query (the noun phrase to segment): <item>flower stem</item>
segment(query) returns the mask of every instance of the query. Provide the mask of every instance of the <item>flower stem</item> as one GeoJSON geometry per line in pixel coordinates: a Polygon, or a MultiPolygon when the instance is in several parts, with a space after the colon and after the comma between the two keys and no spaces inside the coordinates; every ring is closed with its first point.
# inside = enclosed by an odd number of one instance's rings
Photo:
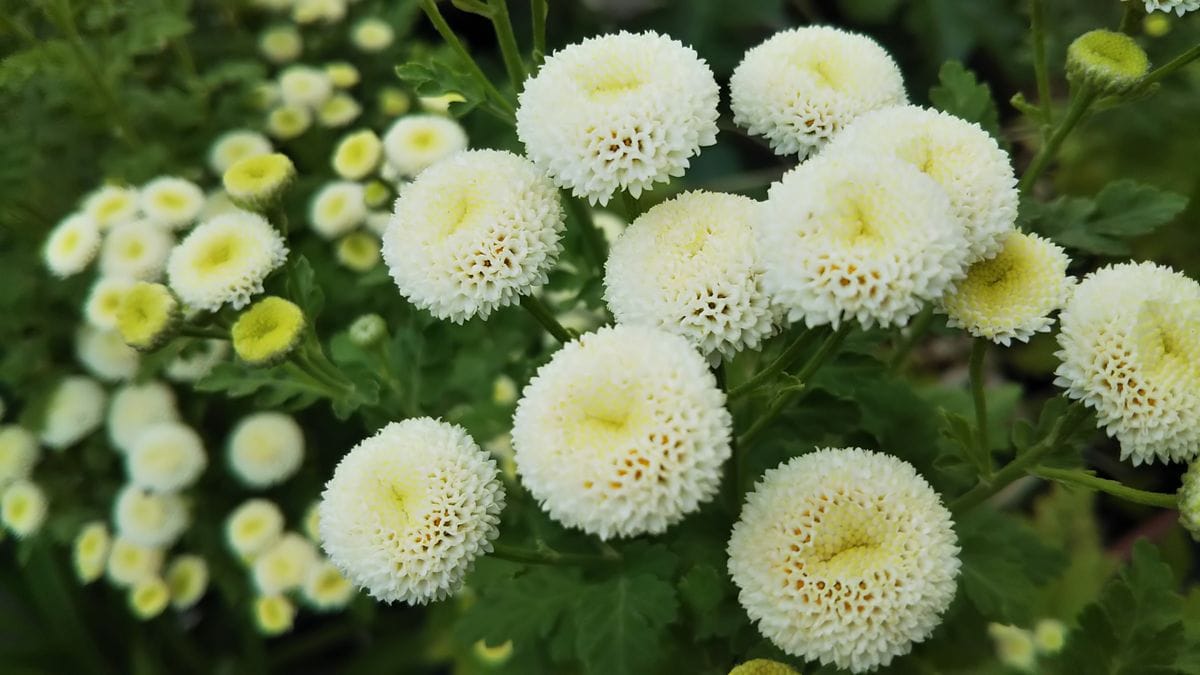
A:
{"type": "Polygon", "coordinates": [[[737,438],[737,445],[747,449],[759,435],[769,427],[782,412],[809,392],[808,382],[821,366],[835,355],[852,328],[851,322],[845,322],[839,328],[829,335],[796,375],[800,384],[777,396],[764,413],[755,420],[747,431],[737,438]]]}
{"type": "Polygon", "coordinates": [[[481,87],[487,97],[510,124],[515,123],[515,110],[512,104],[491,82],[450,27],[436,5],[436,0],[421,0],[421,7],[439,34],[447,44],[461,59],[471,75],[481,87]]]}
{"type": "Polygon", "coordinates": [[[903,368],[909,356],[921,339],[928,331],[932,323],[934,312],[933,304],[927,304],[911,323],[908,334],[902,343],[897,349],[889,363],[889,371],[896,374],[903,368]]]}
{"type": "Polygon", "coordinates": [[[987,404],[983,371],[989,341],[983,338],[974,338],[969,364],[970,385],[974,403],[976,422],[976,441],[978,450],[981,456],[987,459],[987,474],[991,474],[993,470],[991,454],[988,439],[988,425],[987,404]]]}
{"type": "Polygon", "coordinates": [[[1044,0],[1031,0],[1031,28],[1034,56],[1034,63],[1039,105],[1042,111],[1044,125],[1051,125],[1053,115],[1046,55],[1046,50],[1044,0]]]}
{"type": "Polygon", "coordinates": [[[1067,409],[1066,413],[1057,419],[1047,436],[1033,446],[1028,448],[1005,466],[991,476],[983,479],[972,488],[950,503],[950,509],[956,513],[965,512],[979,505],[1019,478],[1025,475],[1031,467],[1035,466],[1066,437],[1073,432],[1075,427],[1086,417],[1086,409],[1082,404],[1075,402],[1067,409]]]}
{"type": "Polygon", "coordinates": [[[489,0],[488,4],[491,9],[491,18],[498,40],[507,73],[515,91],[520,93],[526,76],[526,71],[514,33],[507,5],[507,0],[489,0]]]}
{"type": "Polygon", "coordinates": [[[602,555],[598,555],[563,553],[543,546],[536,550],[526,549],[495,543],[491,555],[512,562],[527,564],[568,566],[579,565],[611,564],[620,562],[620,555],[606,553],[602,555]]]}
{"type": "Polygon", "coordinates": [[[1157,68],[1148,73],[1139,86],[1142,90],[1161,80],[1200,57],[1200,42],[1194,46],[1176,57],[1164,65],[1157,68]]]}
{"type": "Polygon", "coordinates": [[[1030,470],[1030,473],[1049,480],[1078,486],[1103,492],[1133,503],[1162,508],[1176,508],[1178,502],[1176,494],[1151,492],[1128,487],[1117,481],[1101,478],[1085,471],[1038,466],[1030,470]]]}
{"type": "Polygon", "coordinates": [[[817,337],[817,332],[810,329],[803,329],[800,335],[788,345],[782,353],[767,366],[755,374],[748,380],[729,390],[729,399],[734,400],[749,394],[793,365],[798,358],[803,354],[817,337]]]}
{"type": "Polygon", "coordinates": [[[1095,90],[1088,85],[1083,84],[1072,98],[1064,119],[1057,125],[1046,143],[1042,146],[1021,178],[1018,187],[1023,194],[1029,192],[1038,177],[1056,154],[1062,143],[1070,132],[1084,116],[1097,97],[1095,90]]]}
{"type": "Polygon", "coordinates": [[[543,62],[546,50],[546,21],[548,13],[548,5],[547,0],[531,0],[531,6],[533,46],[531,57],[534,74],[543,62]]]}
{"type": "Polygon", "coordinates": [[[549,308],[539,299],[532,295],[526,295],[521,297],[521,305],[554,337],[561,343],[567,343],[575,337],[572,333],[558,322],[549,308]]]}

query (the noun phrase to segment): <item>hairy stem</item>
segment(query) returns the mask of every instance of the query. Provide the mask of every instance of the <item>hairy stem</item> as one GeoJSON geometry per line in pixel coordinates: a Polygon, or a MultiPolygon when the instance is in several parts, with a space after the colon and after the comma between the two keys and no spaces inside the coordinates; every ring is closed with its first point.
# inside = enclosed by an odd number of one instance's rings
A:
{"type": "Polygon", "coordinates": [[[1030,470],[1030,473],[1049,480],[1103,492],[1133,503],[1162,508],[1176,508],[1178,502],[1177,495],[1170,493],[1160,493],[1141,490],[1129,487],[1115,480],[1105,479],[1084,471],[1039,466],[1030,470]]]}
{"type": "Polygon", "coordinates": [[[559,323],[549,308],[539,299],[532,295],[521,296],[521,306],[527,310],[545,329],[549,333],[561,343],[569,342],[575,337],[570,331],[559,323]]]}
{"type": "Polygon", "coordinates": [[[986,396],[983,369],[989,342],[983,338],[974,338],[969,364],[970,384],[974,405],[976,421],[976,443],[981,456],[987,458],[987,468],[989,475],[993,469],[990,449],[988,441],[988,421],[986,396]]]}
{"type": "Polygon", "coordinates": [[[1151,71],[1147,75],[1139,86],[1141,90],[1161,80],[1199,58],[1200,58],[1200,42],[1191,48],[1177,56],[1167,63],[1151,71]]]}

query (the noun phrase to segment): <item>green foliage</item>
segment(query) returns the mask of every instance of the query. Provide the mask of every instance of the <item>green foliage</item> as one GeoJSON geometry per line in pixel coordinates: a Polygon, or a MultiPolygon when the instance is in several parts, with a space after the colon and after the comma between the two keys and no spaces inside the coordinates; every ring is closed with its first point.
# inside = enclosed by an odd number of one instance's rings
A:
{"type": "Polygon", "coordinates": [[[998,112],[989,85],[978,81],[974,73],[968,70],[959,61],[946,61],[938,72],[939,84],[931,89],[929,94],[931,102],[939,109],[971,122],[978,123],[981,127],[998,140],[1003,138],[1000,133],[998,112]]]}
{"type": "Polygon", "coordinates": [[[1027,228],[1052,239],[1064,247],[1095,255],[1118,256],[1128,255],[1132,250],[1129,240],[1146,235],[1171,222],[1188,205],[1187,197],[1130,180],[1119,180],[1109,184],[1093,198],[1062,196],[1047,204],[1025,199],[1021,206],[1021,221],[1027,228]]]}
{"type": "Polygon", "coordinates": [[[962,554],[961,589],[980,614],[992,620],[1029,626],[1037,616],[1034,610],[1038,607],[1039,590],[1061,574],[1067,562],[1061,552],[1044,544],[1030,528],[1018,519],[985,509],[979,509],[957,522],[962,554]]]}

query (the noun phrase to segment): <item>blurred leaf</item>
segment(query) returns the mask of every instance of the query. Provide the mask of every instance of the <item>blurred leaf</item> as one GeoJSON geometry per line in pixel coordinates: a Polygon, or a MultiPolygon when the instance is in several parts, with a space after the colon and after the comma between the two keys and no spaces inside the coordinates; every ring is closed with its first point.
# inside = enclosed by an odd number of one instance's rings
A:
{"type": "Polygon", "coordinates": [[[937,108],[967,121],[977,123],[995,139],[1001,140],[998,112],[989,85],[978,81],[974,73],[966,69],[959,61],[946,61],[939,70],[939,84],[930,90],[930,100],[937,108]]]}
{"type": "Polygon", "coordinates": [[[449,56],[431,55],[420,61],[411,61],[396,67],[395,74],[421,97],[434,97],[454,93],[460,94],[466,101],[453,104],[450,111],[457,116],[461,116],[485,102],[486,97],[483,90],[468,72],[451,63],[449,56]]]}
{"type": "Polygon", "coordinates": [[[652,671],[663,652],[659,647],[664,640],[667,626],[676,620],[678,605],[674,588],[667,582],[646,573],[629,576],[618,576],[601,584],[587,587],[579,596],[573,619],[577,622],[576,647],[586,673],[593,675],[629,675],[652,671]]]}
{"type": "Polygon", "coordinates": [[[1146,234],[1172,221],[1188,205],[1187,197],[1130,180],[1119,180],[1108,184],[1095,198],[1095,211],[1088,226],[1091,231],[1101,234],[1127,238],[1146,234]]]}
{"type": "Polygon", "coordinates": [[[1034,532],[1021,520],[981,507],[958,522],[962,566],[961,588],[982,615],[990,620],[1019,625],[1029,625],[1034,621],[1040,587],[1058,577],[1067,563],[1061,552],[1042,543],[1034,532]]]}

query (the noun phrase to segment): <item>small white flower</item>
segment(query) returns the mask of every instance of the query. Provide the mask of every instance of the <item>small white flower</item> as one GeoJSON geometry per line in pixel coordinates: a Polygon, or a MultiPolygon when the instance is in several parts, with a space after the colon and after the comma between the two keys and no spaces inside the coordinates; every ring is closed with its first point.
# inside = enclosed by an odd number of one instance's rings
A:
{"type": "Polygon", "coordinates": [[[310,209],[310,221],[314,230],[325,239],[334,239],[353,230],[365,220],[367,213],[363,185],[350,181],[333,181],[325,185],[313,196],[310,209]]]}
{"type": "Polygon", "coordinates": [[[153,381],[140,384],[128,384],[116,391],[111,400],[107,416],[107,426],[109,437],[114,447],[121,452],[127,452],[132,448],[143,431],[159,423],[177,421],[179,417],[173,392],[170,387],[160,382],[153,381]]]}
{"type": "Polygon", "coordinates": [[[282,24],[270,27],[263,31],[259,38],[258,45],[260,51],[267,60],[274,64],[280,65],[293,62],[300,56],[303,49],[303,41],[300,33],[294,25],[282,24]]]}
{"type": "Polygon", "coordinates": [[[116,330],[116,314],[123,296],[134,284],[134,280],[126,277],[118,277],[100,276],[93,284],[85,303],[84,310],[85,317],[91,325],[101,330],[116,330]]]}
{"type": "Polygon", "coordinates": [[[64,278],[75,275],[87,267],[94,259],[101,246],[102,238],[98,227],[93,219],[85,214],[72,214],[60,222],[51,232],[43,249],[43,259],[48,269],[57,277],[64,278]]]}
{"type": "Polygon", "coordinates": [[[185,304],[194,309],[216,311],[226,302],[236,309],[247,306],[251,296],[262,292],[264,278],[285,262],[288,250],[282,237],[264,218],[256,214],[240,211],[216,217],[199,225],[172,251],[167,264],[167,274],[171,288],[185,304]]]}
{"type": "Polygon", "coordinates": [[[132,484],[157,492],[174,492],[191,486],[200,476],[207,464],[207,459],[202,440],[196,432],[186,425],[176,422],[163,422],[148,428],[139,435],[133,446],[126,455],[126,468],[132,484]]]}
{"type": "Polygon", "coordinates": [[[87,584],[96,580],[104,573],[111,544],[111,539],[107,528],[103,522],[93,521],[83,526],[74,540],[72,548],[73,556],[73,562],[77,576],[82,583],[87,584]]]}
{"type": "Polygon", "coordinates": [[[0,519],[5,528],[21,539],[37,534],[45,521],[48,510],[47,498],[43,490],[35,484],[25,479],[21,479],[11,483],[3,489],[3,494],[0,498],[0,519]]]}
{"type": "Polygon", "coordinates": [[[367,177],[377,169],[383,153],[382,142],[373,130],[365,129],[347,135],[339,142],[332,159],[332,166],[339,176],[348,180],[360,180],[367,177]]]}
{"type": "Polygon", "coordinates": [[[226,521],[225,532],[227,542],[231,549],[243,560],[250,561],[273,545],[283,535],[284,517],[277,505],[267,499],[252,499],[245,502],[232,512],[226,521]]]}
{"type": "Polygon", "coordinates": [[[117,587],[129,587],[145,579],[158,576],[163,560],[163,552],[161,548],[141,546],[121,536],[113,538],[107,561],[107,574],[110,581],[117,587]]]}
{"type": "Polygon", "coordinates": [[[40,457],[40,449],[35,436],[29,431],[22,427],[14,425],[0,426],[0,489],[12,482],[29,478],[35,465],[40,457]]]}
{"type": "Polygon", "coordinates": [[[85,324],[78,330],[76,338],[76,353],[79,360],[91,374],[104,381],[111,382],[130,380],[136,376],[140,361],[140,356],[136,350],[128,345],[118,331],[103,331],[85,324]]]}
{"type": "Polygon", "coordinates": [[[246,130],[236,130],[225,133],[214,142],[209,153],[209,165],[216,175],[221,176],[236,162],[249,157],[273,153],[273,146],[269,139],[258,132],[246,130]]]}
{"type": "Polygon", "coordinates": [[[180,537],[189,524],[189,514],[183,501],[177,494],[158,494],[147,491],[135,485],[127,485],[117,495],[113,509],[113,520],[119,535],[138,545],[150,547],[169,547],[180,537]]]}
{"type": "Polygon", "coordinates": [[[436,162],[467,148],[468,140],[465,132],[456,120],[440,115],[409,115],[396,120],[383,137],[383,149],[388,161],[402,176],[413,177],[436,162]]]}
{"type": "Polygon", "coordinates": [[[319,68],[302,65],[293,65],[286,68],[280,75],[278,80],[282,98],[285,104],[316,109],[330,97],[333,91],[333,85],[327,73],[319,68]]]}
{"type": "Polygon", "coordinates": [[[394,39],[394,32],[390,25],[381,19],[370,17],[359,21],[354,27],[351,34],[352,43],[361,51],[371,53],[377,52],[387,49],[392,43],[394,39]]]}
{"type": "Polygon", "coordinates": [[[155,281],[161,276],[171,250],[175,243],[173,236],[167,231],[146,220],[138,220],[114,226],[105,237],[101,250],[99,267],[102,275],[129,278],[140,280],[155,281]]]}
{"type": "Polygon", "coordinates": [[[137,217],[139,210],[138,191],[132,188],[112,185],[108,185],[98,189],[85,199],[83,205],[83,210],[96,224],[98,228],[102,231],[116,225],[132,221],[137,217]]]}
{"type": "Polygon", "coordinates": [[[151,222],[170,229],[179,229],[190,225],[194,222],[205,202],[205,195],[197,185],[184,179],[173,177],[158,177],[142,187],[139,198],[142,211],[151,222]]]}
{"type": "Polygon", "coordinates": [[[74,444],[95,430],[103,422],[106,397],[104,389],[92,378],[78,376],[71,376],[62,380],[51,397],[42,423],[41,436],[42,443],[55,450],[60,450],[74,444]]]}
{"type": "Polygon", "coordinates": [[[252,573],[256,587],[263,595],[273,595],[299,589],[307,579],[310,569],[318,563],[318,554],[315,545],[308,539],[296,533],[286,533],[254,559],[252,573]]]}
{"type": "Polygon", "coordinates": [[[291,416],[275,412],[263,412],[253,414],[243,419],[234,430],[229,441],[229,463],[235,474],[246,484],[253,487],[265,487],[285,481],[299,468],[304,456],[304,436],[301,428],[291,416]]]}

